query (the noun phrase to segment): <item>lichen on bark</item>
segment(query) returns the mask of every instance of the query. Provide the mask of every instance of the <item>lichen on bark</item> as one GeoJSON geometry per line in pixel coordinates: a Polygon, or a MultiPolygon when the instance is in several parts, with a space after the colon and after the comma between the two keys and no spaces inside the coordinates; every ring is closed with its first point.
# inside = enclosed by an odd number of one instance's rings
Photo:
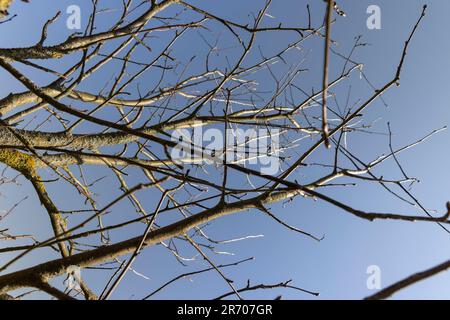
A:
{"type": "Polygon", "coordinates": [[[36,163],[35,158],[31,155],[12,149],[2,148],[0,151],[0,161],[9,167],[10,167],[23,174],[28,178],[37,178],[36,167],[36,163]]]}

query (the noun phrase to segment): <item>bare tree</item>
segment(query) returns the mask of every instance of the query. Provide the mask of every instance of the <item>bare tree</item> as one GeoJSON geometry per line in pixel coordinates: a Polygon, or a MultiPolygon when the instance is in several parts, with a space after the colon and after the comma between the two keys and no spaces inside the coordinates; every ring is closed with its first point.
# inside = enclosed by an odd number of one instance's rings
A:
{"type": "MultiPolygon", "coordinates": [[[[424,8],[398,56],[398,66],[380,88],[373,87],[372,95],[342,106],[330,102],[337,99],[334,89],[356,81],[368,81],[361,63],[354,61],[353,53],[365,45],[358,37],[350,54],[338,53],[332,46],[332,27],[344,14],[334,1],[321,2],[322,10],[328,6],[326,20],[314,22],[307,5],[308,21],[302,21],[302,25],[273,25],[268,17],[269,1],[243,22],[228,20],[188,2],[178,0],[124,1],[116,20],[107,28],[101,29],[95,24],[101,15],[110,13],[97,0],[93,0],[88,24],[83,32],[71,35],[65,41],[48,45],[48,33],[62,13],[57,13],[43,25],[38,43],[24,47],[0,49],[0,66],[11,78],[19,82],[26,90],[9,94],[0,100],[0,161],[8,168],[1,183],[8,184],[20,181],[32,185],[46,213],[54,235],[46,239],[36,235],[13,234],[10,230],[0,230],[1,253],[15,255],[0,268],[0,293],[2,298],[13,298],[11,291],[28,288],[43,291],[59,299],[75,299],[80,293],[87,299],[108,299],[120,283],[126,273],[133,270],[133,262],[146,247],[161,244],[181,263],[187,263],[182,248],[192,247],[209,264],[208,268],[179,275],[148,294],[147,299],[179,279],[205,272],[217,272],[229,290],[218,298],[233,296],[240,298],[245,291],[278,288],[289,288],[316,295],[318,294],[292,285],[290,281],[274,284],[248,284],[244,287],[236,287],[226,274],[226,269],[248,262],[251,258],[219,265],[214,262],[214,256],[229,242],[248,239],[252,236],[223,241],[208,232],[207,226],[219,217],[250,210],[266,215],[288,230],[320,242],[321,237],[286,223],[270,208],[270,204],[301,197],[323,201],[339,208],[356,219],[438,223],[445,229],[450,211],[436,217],[424,208],[405,185],[416,181],[405,174],[401,180],[390,180],[374,171],[390,160],[402,168],[396,156],[435,134],[438,130],[397,150],[389,143],[390,152],[367,162],[347,147],[346,140],[354,133],[371,131],[370,123],[364,120],[364,112],[388,90],[399,84],[411,41],[426,13],[424,8]],[[360,181],[377,184],[403,201],[417,205],[423,209],[424,215],[362,211],[326,194],[324,187],[346,187],[360,181]],[[79,289],[63,289],[51,284],[51,279],[72,273],[74,267],[82,269],[96,267],[112,273],[102,292],[92,292],[88,283],[79,278],[79,289]],[[316,70],[323,76],[322,89],[315,90],[300,81],[305,70],[303,50],[313,38],[322,41],[326,51],[323,70],[316,70]],[[58,252],[60,257],[12,272],[14,265],[31,252],[58,252]],[[200,144],[192,135],[197,128],[223,133],[224,141],[218,149],[200,144]],[[78,207],[65,207],[62,194],[48,191],[49,186],[67,185],[85,201],[78,207]],[[91,165],[117,180],[119,187],[99,193],[95,188],[100,180],[89,175],[91,165]],[[287,33],[296,39],[283,45],[267,48],[267,38],[287,33]],[[127,239],[116,240],[121,231],[135,225],[144,226],[145,231],[127,239]],[[309,161],[325,143],[331,160],[315,163],[309,161]],[[318,170],[321,174],[308,182],[289,179],[297,172],[305,173],[318,170]],[[263,164],[267,159],[277,161],[277,172],[270,172],[263,164]],[[184,52],[177,46],[186,41],[193,43],[192,52],[184,52]],[[342,65],[329,65],[330,54],[342,58],[342,65]],[[338,77],[329,79],[328,68],[342,69],[338,77]],[[158,200],[151,204],[142,200],[149,197],[158,200]],[[121,222],[108,218],[120,214],[121,222]],[[258,133],[240,137],[247,130],[258,133]],[[36,72],[44,75],[33,81],[36,72]]],[[[16,206],[0,218],[14,214],[16,206]]]]}

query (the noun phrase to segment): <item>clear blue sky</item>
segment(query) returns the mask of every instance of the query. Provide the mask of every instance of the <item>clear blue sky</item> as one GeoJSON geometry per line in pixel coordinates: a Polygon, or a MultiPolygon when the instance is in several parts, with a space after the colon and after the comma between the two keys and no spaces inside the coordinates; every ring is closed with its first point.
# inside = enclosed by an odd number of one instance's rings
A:
{"type": "MultiPolygon", "coordinates": [[[[295,285],[321,293],[319,299],[333,299],[362,298],[374,292],[366,289],[366,270],[369,265],[380,265],[383,286],[449,259],[450,236],[434,224],[394,222],[368,222],[358,219],[324,203],[299,198],[286,206],[271,205],[272,210],[291,223],[315,234],[325,235],[325,239],[319,243],[285,230],[257,212],[242,213],[216,220],[207,230],[221,239],[264,233],[264,237],[228,245],[222,248],[236,255],[213,257],[217,263],[224,263],[255,256],[255,261],[247,263],[238,268],[227,268],[225,274],[234,280],[237,287],[244,286],[249,278],[255,283],[274,283],[291,279],[295,285]]],[[[384,97],[388,107],[377,101],[366,113],[368,119],[380,119],[375,126],[376,131],[386,132],[386,123],[390,121],[394,134],[394,143],[397,147],[412,142],[433,130],[450,124],[448,96],[450,64],[450,41],[448,37],[450,1],[428,0],[428,14],[413,40],[407,56],[400,87],[391,90],[384,97]]],[[[354,59],[364,63],[364,69],[372,83],[379,87],[392,78],[399,60],[403,44],[420,13],[424,2],[413,0],[387,0],[383,1],[343,0],[337,1],[348,16],[339,19],[333,28],[333,37],[338,43],[337,50],[344,53],[349,51],[356,35],[362,35],[362,41],[370,44],[357,52],[354,59]],[[367,7],[376,3],[381,9],[382,29],[370,30],[366,27],[367,7]]],[[[450,198],[449,141],[450,133],[445,131],[399,157],[409,175],[420,178],[421,183],[414,186],[413,191],[427,208],[443,211],[450,198]]],[[[144,250],[134,265],[136,270],[148,276],[148,281],[129,272],[112,298],[140,298],[177,274],[208,266],[200,259],[183,268],[161,245],[144,250]]],[[[9,11],[20,14],[14,21],[0,26],[0,47],[23,46],[37,42],[43,22],[69,5],[78,3],[86,13],[92,1],[62,0],[58,1],[40,0],[27,4],[18,2],[9,11]]],[[[10,219],[1,223],[17,231],[38,233],[40,240],[50,235],[49,224],[30,187],[24,182],[21,188],[0,186],[2,199],[0,209],[4,210],[26,195],[31,196],[10,219]]],[[[417,209],[405,205],[376,186],[362,185],[358,188],[329,190],[328,193],[355,207],[365,210],[411,213],[420,213],[417,209]]],[[[229,290],[215,272],[194,277],[193,281],[181,280],[154,298],[212,298],[229,290]]],[[[288,25],[305,25],[306,3],[311,3],[312,19],[316,25],[322,22],[325,6],[322,1],[275,0],[268,12],[274,18],[265,22],[275,24],[280,21],[288,25]]],[[[264,2],[255,0],[215,0],[211,1],[194,1],[200,7],[242,23],[248,21],[248,12],[256,12],[264,2]]],[[[397,299],[424,298],[450,299],[450,273],[443,273],[433,278],[417,284],[394,295],[397,299]]],[[[357,135],[348,141],[364,160],[371,160],[377,154],[389,152],[386,136],[357,135]]],[[[256,291],[245,295],[246,298],[273,298],[279,294],[288,299],[318,299],[292,290],[256,291]]],[[[303,47],[311,50],[307,63],[308,67],[321,64],[323,51],[321,42],[313,41],[303,47]]],[[[0,70],[0,96],[23,88],[0,70]]],[[[57,257],[55,252],[38,251],[18,264],[16,268],[57,257]]],[[[50,43],[63,39],[69,34],[62,19],[50,28],[50,43]]],[[[78,198],[63,197],[70,193],[60,186],[49,190],[67,207],[77,204],[78,198]]],[[[289,41],[290,34],[267,35],[261,40],[269,48],[289,41]]],[[[370,92],[365,84],[354,83],[353,99],[367,97],[370,92]]],[[[106,277],[98,272],[86,272],[85,277],[93,279],[97,289],[102,288],[106,277]]],[[[400,178],[401,174],[393,164],[382,167],[385,177],[400,178]]],[[[320,82],[320,69],[315,68],[306,78],[317,88],[320,82]]],[[[186,42],[180,49],[188,54],[200,49],[186,42]]],[[[126,234],[116,235],[116,239],[141,233],[140,229],[128,229],[126,234]]],[[[108,25],[111,13],[104,13],[99,19],[99,25],[108,25]]],[[[105,193],[111,186],[111,180],[107,179],[97,187],[105,193]]],[[[343,62],[334,56],[330,62],[340,71],[343,62]]],[[[89,172],[100,177],[103,171],[92,167],[89,172]]],[[[108,0],[109,7],[122,2],[108,0]]],[[[0,262],[6,261],[9,256],[1,255],[0,262]]],[[[44,84],[46,79],[32,74],[44,84]]],[[[321,152],[312,161],[326,155],[321,152]]],[[[115,209],[119,215],[121,205],[115,209]]]]}

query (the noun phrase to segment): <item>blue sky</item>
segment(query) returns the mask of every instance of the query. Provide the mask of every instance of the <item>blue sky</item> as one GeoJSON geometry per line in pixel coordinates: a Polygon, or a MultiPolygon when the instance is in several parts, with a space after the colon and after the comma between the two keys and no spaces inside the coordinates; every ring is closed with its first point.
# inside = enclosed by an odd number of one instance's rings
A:
{"type": "MultiPolygon", "coordinates": [[[[219,219],[207,228],[220,239],[263,234],[263,237],[227,245],[224,250],[234,252],[234,256],[214,256],[216,264],[227,263],[253,256],[255,260],[239,267],[225,269],[226,275],[234,280],[237,287],[245,286],[248,278],[254,283],[275,283],[291,279],[293,284],[321,294],[318,298],[291,290],[257,291],[245,294],[245,298],[270,299],[282,294],[285,299],[358,299],[374,293],[366,288],[367,266],[378,265],[381,269],[382,287],[415,272],[425,269],[448,259],[450,235],[434,224],[395,222],[369,222],[360,220],[323,202],[298,198],[285,206],[278,204],[270,205],[271,209],[287,221],[317,235],[325,234],[325,239],[319,243],[285,230],[256,211],[245,212],[219,219]]],[[[373,129],[386,133],[386,123],[390,122],[396,147],[413,142],[435,129],[449,125],[450,115],[447,96],[448,88],[450,42],[448,38],[450,3],[446,1],[430,0],[427,15],[412,42],[405,63],[400,87],[391,90],[383,96],[389,107],[377,100],[365,113],[368,119],[380,119],[373,129]]],[[[421,11],[423,2],[414,0],[367,1],[363,0],[342,0],[338,2],[346,14],[345,18],[339,17],[333,28],[333,39],[337,41],[336,50],[345,53],[350,50],[355,36],[362,35],[362,41],[371,44],[360,49],[353,58],[364,64],[364,71],[374,85],[380,87],[394,76],[404,42],[421,11]],[[367,7],[373,3],[381,8],[381,30],[370,30],[366,27],[367,7]]],[[[449,199],[449,132],[445,131],[398,157],[409,175],[419,178],[421,182],[413,187],[413,192],[427,208],[443,211],[449,199]]],[[[63,18],[50,28],[50,42],[55,43],[69,35],[64,18],[65,8],[72,4],[80,5],[83,13],[89,11],[90,1],[42,1],[18,2],[9,11],[20,14],[11,22],[1,26],[0,47],[23,46],[34,43],[39,39],[41,25],[59,9],[63,11],[63,18]]],[[[161,245],[145,249],[133,266],[150,279],[146,280],[129,272],[112,298],[141,298],[167,280],[178,274],[206,267],[206,263],[200,259],[183,268],[161,245]]],[[[5,209],[26,195],[31,196],[5,224],[22,232],[35,232],[41,240],[51,233],[43,209],[39,207],[30,187],[24,180],[21,187],[1,186],[2,201],[1,209],[5,209]]],[[[362,184],[358,188],[332,189],[327,192],[353,206],[366,210],[421,214],[418,209],[404,204],[374,185],[362,184]]],[[[213,298],[228,290],[222,279],[212,272],[194,277],[191,281],[182,279],[154,298],[213,298]]],[[[285,0],[274,2],[268,11],[274,22],[268,18],[267,23],[283,22],[287,25],[305,25],[306,4],[311,3],[312,20],[318,25],[322,22],[325,6],[319,1],[303,1],[285,0]]],[[[441,274],[395,294],[396,299],[450,299],[450,273],[441,274]]],[[[263,3],[256,0],[192,1],[204,9],[242,23],[248,21],[248,13],[257,11],[263,3]]],[[[389,152],[387,136],[358,134],[347,142],[366,161],[372,160],[377,154],[389,152]]],[[[318,89],[321,80],[322,42],[314,39],[303,47],[309,51],[307,65],[311,70],[305,79],[318,89]]],[[[57,185],[48,189],[65,207],[76,206],[81,199],[68,195],[70,188],[57,185]]],[[[286,34],[263,34],[259,40],[267,51],[291,40],[292,35],[286,34]]],[[[56,257],[54,252],[38,251],[14,266],[18,268],[56,257]]],[[[0,96],[23,88],[0,70],[0,96]]],[[[351,81],[354,101],[368,96],[371,92],[364,81],[351,81]]],[[[101,291],[108,276],[97,271],[85,271],[84,275],[101,291]]],[[[384,177],[401,178],[401,173],[394,164],[383,166],[384,177]]],[[[188,55],[202,49],[184,41],[178,49],[188,55]]],[[[106,179],[97,186],[98,190],[109,194],[113,179],[106,179]]],[[[331,61],[333,68],[331,76],[342,69],[342,59],[333,56],[331,61]]],[[[115,236],[115,240],[138,234],[142,229],[132,228],[115,236]]],[[[99,25],[107,26],[113,13],[105,13],[98,21],[99,25]]],[[[320,150],[310,162],[328,157],[327,150],[320,150]]],[[[93,176],[101,176],[105,171],[96,167],[87,169],[93,176]]],[[[28,73],[43,84],[48,80],[39,74],[28,73]]],[[[97,78],[85,84],[88,89],[100,84],[97,78]]],[[[349,85],[344,85],[338,89],[342,100],[349,85]]],[[[130,207],[125,205],[116,207],[117,213],[130,207]]],[[[150,204],[157,196],[143,200],[150,204]]],[[[0,261],[5,261],[10,256],[2,255],[0,261]]]]}

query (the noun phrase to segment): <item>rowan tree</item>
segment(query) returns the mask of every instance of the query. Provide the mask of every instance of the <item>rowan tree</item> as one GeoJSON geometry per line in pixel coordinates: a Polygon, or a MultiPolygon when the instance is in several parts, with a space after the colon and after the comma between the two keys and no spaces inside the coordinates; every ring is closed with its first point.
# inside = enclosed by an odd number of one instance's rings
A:
{"type": "MultiPolygon", "coordinates": [[[[273,223],[312,241],[321,241],[321,236],[287,223],[271,208],[272,204],[300,198],[328,203],[356,219],[430,223],[448,224],[449,211],[437,217],[423,207],[407,186],[416,181],[405,174],[400,180],[383,176],[377,170],[389,161],[401,166],[396,156],[439,131],[399,148],[387,145],[389,152],[368,161],[348,147],[346,141],[361,132],[372,132],[371,121],[365,119],[365,111],[400,83],[402,72],[408,63],[407,53],[426,13],[426,6],[411,23],[411,32],[397,58],[397,68],[387,75],[385,84],[374,86],[370,96],[346,99],[343,92],[354,82],[371,83],[364,73],[364,66],[352,57],[366,45],[358,36],[350,53],[341,53],[333,44],[332,29],[345,15],[345,9],[332,1],[316,3],[322,18],[315,22],[309,5],[305,5],[304,13],[310,18],[291,25],[273,23],[270,14],[271,0],[249,13],[247,21],[229,20],[190,1],[166,0],[109,2],[93,0],[86,26],[63,40],[52,39],[52,26],[61,19],[62,12],[52,12],[41,30],[31,30],[41,38],[37,43],[19,47],[0,48],[0,66],[3,70],[2,76],[21,84],[24,89],[0,98],[0,161],[5,166],[3,184],[15,187],[32,186],[37,209],[41,203],[53,234],[45,238],[39,233],[28,235],[0,229],[1,254],[9,259],[0,268],[0,292],[3,298],[14,298],[30,289],[42,291],[59,299],[108,299],[115,290],[124,289],[119,285],[126,273],[133,271],[133,263],[146,248],[159,244],[180,263],[188,265],[192,259],[185,253],[195,250],[195,259],[204,259],[209,266],[193,270],[155,286],[146,298],[150,298],[180,278],[210,272],[224,279],[224,297],[244,298],[246,291],[277,288],[295,289],[307,294],[317,294],[290,282],[237,285],[227,276],[227,268],[238,268],[252,258],[219,265],[214,260],[233,241],[247,241],[251,236],[225,240],[208,231],[214,220],[240,212],[251,212],[267,216],[273,223]],[[398,198],[423,208],[423,214],[373,211],[365,208],[354,208],[327,193],[328,188],[345,188],[361,182],[377,185],[398,198]],[[64,288],[61,279],[77,271],[106,273],[110,279],[100,292],[91,289],[90,281],[79,279],[79,287],[64,288]],[[224,134],[223,146],[213,150],[195,140],[192,134],[198,128],[224,134]],[[313,40],[320,42],[326,50],[314,53],[324,58],[320,68],[308,69],[306,50],[313,40]],[[22,267],[21,262],[32,254],[50,258],[38,264],[22,267]],[[322,79],[320,87],[305,83],[302,78],[306,72],[315,74],[322,79]],[[227,130],[234,132],[253,130],[259,134],[240,137],[226,135],[227,130]],[[294,40],[283,44],[269,40],[286,33],[294,40]],[[275,173],[268,171],[267,159],[278,161],[275,173]],[[109,181],[107,187],[97,188],[104,176],[109,181]],[[341,58],[339,65],[330,63],[330,56],[341,58]],[[109,25],[96,23],[107,14],[109,25]],[[318,153],[327,155],[316,162],[318,153]],[[266,142],[261,153],[261,140],[266,142]]],[[[446,269],[450,262],[441,265],[388,288],[371,298],[385,298],[407,285],[446,269]]],[[[0,10],[6,14],[10,1],[1,1],[0,10]]],[[[20,211],[20,203],[0,219],[20,211]]],[[[12,24],[11,13],[2,22],[12,24]]],[[[392,138],[390,126],[387,135],[392,138]]]]}

